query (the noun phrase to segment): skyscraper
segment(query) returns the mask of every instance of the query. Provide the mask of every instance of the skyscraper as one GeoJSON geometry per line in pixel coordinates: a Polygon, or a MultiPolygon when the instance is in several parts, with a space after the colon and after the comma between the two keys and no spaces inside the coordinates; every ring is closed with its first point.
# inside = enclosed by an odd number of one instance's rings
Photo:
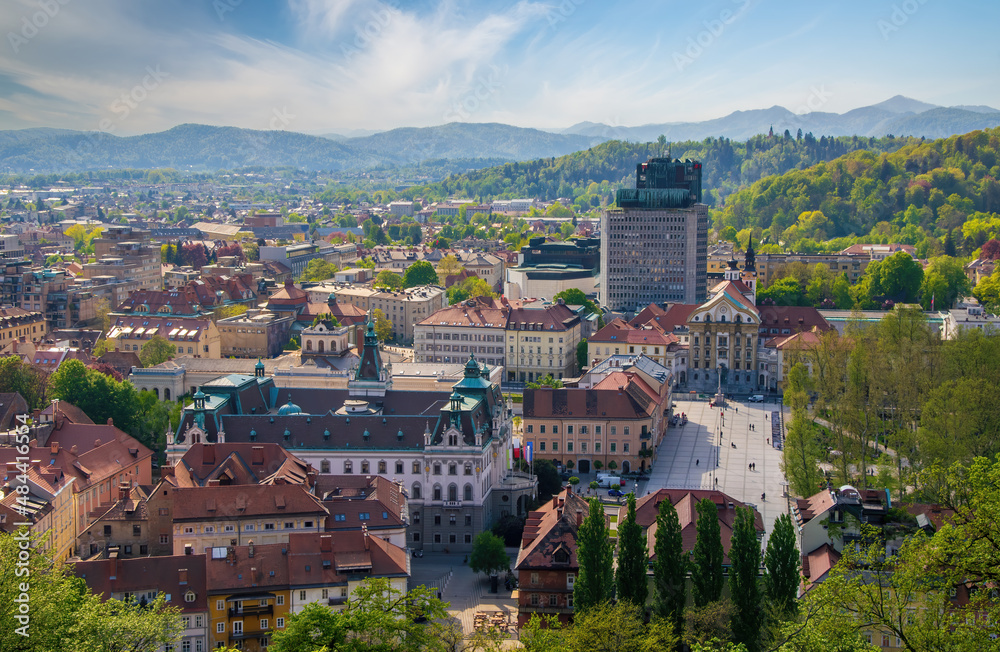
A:
{"type": "Polygon", "coordinates": [[[706,297],[708,208],[701,201],[701,162],[653,158],[636,166],[636,189],[622,189],[617,192],[616,208],[605,211],[601,222],[601,276],[600,299],[603,305],[614,311],[638,311],[650,303],[702,303],[706,297]]]}

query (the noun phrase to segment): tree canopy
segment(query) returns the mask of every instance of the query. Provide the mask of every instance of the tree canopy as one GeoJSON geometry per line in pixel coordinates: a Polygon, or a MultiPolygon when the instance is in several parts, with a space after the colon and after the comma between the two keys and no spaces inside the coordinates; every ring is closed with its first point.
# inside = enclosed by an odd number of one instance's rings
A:
{"type": "Polygon", "coordinates": [[[403,276],[403,283],[406,288],[427,285],[438,284],[438,275],[432,264],[426,261],[417,261],[406,269],[403,276]]]}

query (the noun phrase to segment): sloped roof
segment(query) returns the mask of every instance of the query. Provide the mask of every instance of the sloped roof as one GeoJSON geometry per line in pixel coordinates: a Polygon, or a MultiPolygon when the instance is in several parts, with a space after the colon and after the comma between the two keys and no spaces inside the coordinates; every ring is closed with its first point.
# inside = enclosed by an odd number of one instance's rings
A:
{"type": "Polygon", "coordinates": [[[314,515],[324,519],[328,510],[302,485],[293,484],[283,485],[228,485],[201,487],[179,487],[171,489],[174,507],[174,521],[220,519],[228,517],[281,516],[291,514],[314,515]]]}
{"type": "Polygon", "coordinates": [[[178,487],[206,486],[212,480],[225,478],[229,484],[260,484],[269,479],[273,483],[281,480],[291,484],[305,483],[308,464],[296,457],[277,443],[258,443],[226,442],[222,443],[195,443],[174,468],[174,475],[178,487]]]}
{"type": "Polygon", "coordinates": [[[833,492],[827,489],[824,489],[819,492],[807,498],[797,498],[793,512],[799,525],[805,524],[817,516],[824,514],[837,504],[837,499],[833,492]]]}
{"type": "Polygon", "coordinates": [[[554,569],[572,571],[578,568],[576,535],[578,530],[577,519],[585,519],[589,514],[589,504],[567,487],[535,511],[528,513],[523,536],[515,566],[515,570],[554,569]],[[554,558],[554,552],[561,547],[569,553],[568,563],[557,563],[554,558]]]}
{"type": "Polygon", "coordinates": [[[171,596],[166,606],[176,607],[185,612],[203,612],[208,610],[206,567],[206,555],[179,555],[117,559],[105,559],[75,562],[73,572],[85,581],[92,591],[106,600],[114,593],[126,592],[141,593],[154,590],[171,596]],[[195,602],[185,602],[185,595],[190,591],[195,594],[195,602]]]}
{"type": "Polygon", "coordinates": [[[645,417],[650,413],[649,409],[639,404],[629,392],[613,389],[553,388],[524,389],[523,406],[523,417],[528,418],[551,418],[573,416],[579,418],[602,418],[633,419],[645,417]]]}

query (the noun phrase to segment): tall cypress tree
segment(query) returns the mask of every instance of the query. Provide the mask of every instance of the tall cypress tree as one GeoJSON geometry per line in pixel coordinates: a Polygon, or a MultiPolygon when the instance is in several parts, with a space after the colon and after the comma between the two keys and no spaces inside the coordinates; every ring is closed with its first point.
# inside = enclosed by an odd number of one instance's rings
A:
{"type": "Polygon", "coordinates": [[[723,586],[723,550],[717,505],[706,497],[698,503],[696,509],[698,513],[697,535],[693,558],[692,580],[693,596],[696,607],[703,607],[720,599],[723,586]]]}
{"type": "Polygon", "coordinates": [[[760,648],[760,634],[762,619],[758,578],[758,570],[760,563],[760,547],[754,526],[753,509],[738,507],[731,541],[730,556],[731,565],[729,579],[731,594],[735,608],[732,618],[732,626],[735,642],[744,644],[749,652],[757,652],[760,648]]]}
{"type": "Polygon", "coordinates": [[[788,514],[781,514],[776,521],[765,552],[765,562],[766,574],[764,580],[765,592],[768,604],[779,618],[793,618],[798,608],[797,597],[800,584],[800,555],[796,545],[795,529],[788,514]]]}
{"type": "Polygon", "coordinates": [[[592,497],[589,501],[589,513],[577,531],[577,542],[578,576],[574,585],[574,609],[578,612],[583,612],[612,599],[614,594],[613,563],[613,553],[602,505],[599,499],[592,497]]]}
{"type": "Polygon", "coordinates": [[[648,550],[645,538],[642,533],[642,528],[636,521],[636,503],[634,494],[628,494],[627,515],[618,528],[619,551],[616,578],[617,595],[619,600],[625,600],[644,610],[648,593],[647,577],[648,559],[648,550]]]}
{"type": "Polygon", "coordinates": [[[653,570],[656,593],[653,613],[668,620],[673,624],[675,634],[680,638],[683,628],[686,597],[686,581],[688,570],[688,560],[683,548],[682,533],[677,512],[670,500],[663,500],[659,506],[655,539],[655,558],[653,570]]]}

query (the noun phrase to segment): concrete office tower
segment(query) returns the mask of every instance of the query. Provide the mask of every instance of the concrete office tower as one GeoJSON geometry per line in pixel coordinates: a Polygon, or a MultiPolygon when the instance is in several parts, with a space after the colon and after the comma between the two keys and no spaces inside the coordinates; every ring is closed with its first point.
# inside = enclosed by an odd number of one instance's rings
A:
{"type": "Polygon", "coordinates": [[[617,192],[616,207],[603,212],[601,223],[601,280],[599,294],[602,304],[613,311],[637,312],[649,304],[682,303],[688,304],[703,303],[706,297],[708,209],[701,201],[701,162],[653,158],[637,165],[635,189],[622,189],[617,192]]]}

